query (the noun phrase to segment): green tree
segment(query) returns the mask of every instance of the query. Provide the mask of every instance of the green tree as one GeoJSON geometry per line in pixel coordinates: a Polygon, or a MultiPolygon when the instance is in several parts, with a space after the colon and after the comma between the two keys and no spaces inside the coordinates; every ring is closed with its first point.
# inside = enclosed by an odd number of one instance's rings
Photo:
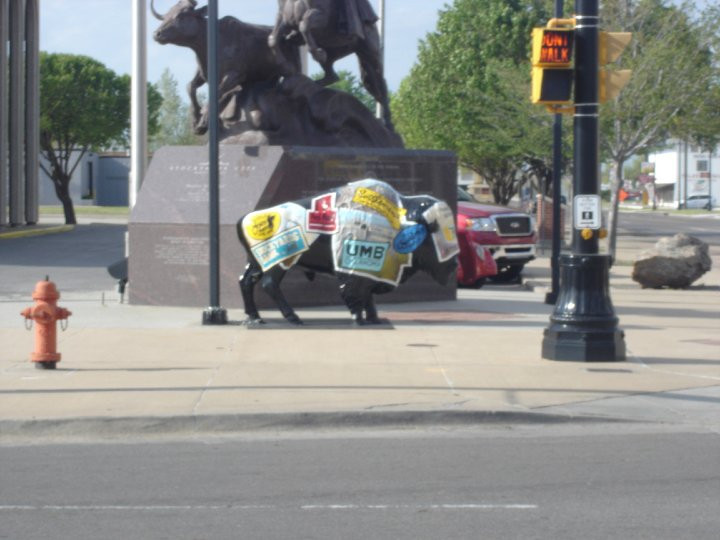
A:
{"type": "Polygon", "coordinates": [[[159,127],[151,142],[151,151],[166,145],[194,145],[202,143],[203,138],[195,134],[192,129],[189,105],[182,100],[178,92],[178,82],[167,67],[163,72],[157,84],[157,88],[162,99],[162,103],[159,109],[158,120],[159,127]]]}
{"type": "MultiPolygon", "coordinates": [[[[367,91],[362,84],[352,72],[345,70],[341,70],[337,72],[339,80],[328,87],[348,93],[357,99],[371,111],[375,112],[375,100],[367,91]]],[[[325,73],[317,73],[312,75],[312,79],[317,81],[323,77],[325,73]]]]}
{"type": "MultiPolygon", "coordinates": [[[[115,144],[126,145],[129,131],[130,77],[126,75],[119,76],[99,62],[87,56],[40,52],[40,138],[41,153],[49,162],[49,170],[41,165],[53,183],[56,194],[63,206],[66,224],[76,224],[76,219],[73,204],[69,192],[69,185],[73,172],[88,150],[101,150],[115,144]]],[[[149,110],[148,129],[151,134],[157,129],[157,113],[161,99],[155,88],[149,85],[148,98],[149,110]]]]}
{"type": "Polygon", "coordinates": [[[436,30],[420,43],[418,59],[409,76],[403,80],[392,104],[396,127],[409,147],[447,149],[456,152],[461,165],[479,174],[489,185],[497,202],[506,204],[524,183],[533,178],[539,186],[548,186],[551,174],[552,118],[543,108],[532,106],[529,101],[530,75],[529,57],[531,29],[545,24],[551,13],[548,1],[492,0],[456,0],[453,4],[440,12],[436,30]]]}
{"type": "Polygon", "coordinates": [[[717,124],[713,127],[705,122],[707,118],[717,117],[717,109],[710,111],[713,105],[717,107],[719,77],[717,62],[713,62],[713,43],[717,44],[717,37],[720,21],[717,8],[711,8],[698,17],[692,3],[687,2],[678,7],[663,0],[606,0],[601,11],[603,29],[611,31],[627,31],[633,33],[633,41],[619,59],[617,67],[633,69],[632,78],[617,99],[606,104],[601,109],[601,148],[606,159],[611,162],[611,202],[609,216],[609,253],[614,256],[616,242],[619,190],[622,185],[623,163],[633,155],[646,152],[660,145],[670,137],[692,138],[693,134],[707,141],[719,132],[717,124]],[[706,131],[700,135],[700,125],[705,125],[706,131]]]}

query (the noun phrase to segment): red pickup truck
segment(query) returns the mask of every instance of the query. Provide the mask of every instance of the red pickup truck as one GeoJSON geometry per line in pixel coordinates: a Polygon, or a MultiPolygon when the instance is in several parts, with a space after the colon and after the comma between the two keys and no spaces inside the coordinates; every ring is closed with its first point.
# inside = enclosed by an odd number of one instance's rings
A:
{"type": "Polygon", "coordinates": [[[458,187],[457,231],[460,248],[458,271],[458,283],[462,286],[481,287],[486,278],[500,282],[508,282],[519,278],[525,264],[535,258],[537,236],[533,217],[526,213],[500,206],[480,203],[464,190],[458,187]]]}

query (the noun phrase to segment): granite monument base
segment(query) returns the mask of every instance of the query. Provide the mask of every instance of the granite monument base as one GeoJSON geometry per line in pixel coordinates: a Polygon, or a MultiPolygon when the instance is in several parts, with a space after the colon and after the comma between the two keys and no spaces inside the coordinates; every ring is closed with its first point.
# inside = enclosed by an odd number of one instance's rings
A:
{"type": "MultiPolygon", "coordinates": [[[[375,178],[388,182],[404,195],[429,194],[447,202],[455,213],[457,204],[457,162],[454,154],[442,151],[379,149],[220,145],[220,304],[226,308],[242,308],[243,304],[237,281],[247,263],[245,253],[237,238],[236,223],[241,216],[253,210],[310,196],[358,179],[375,178]]],[[[170,146],[159,149],[153,157],[129,220],[129,300],[131,304],[204,307],[209,305],[209,229],[208,154],[206,146],[170,146]]],[[[293,307],[329,305],[343,305],[335,276],[318,275],[310,282],[300,268],[289,271],[283,282],[283,292],[293,307]]],[[[446,300],[456,298],[455,282],[442,287],[424,273],[418,273],[391,293],[376,296],[377,303],[446,300]]],[[[258,287],[256,296],[259,308],[275,308],[275,303],[258,287]]]]}

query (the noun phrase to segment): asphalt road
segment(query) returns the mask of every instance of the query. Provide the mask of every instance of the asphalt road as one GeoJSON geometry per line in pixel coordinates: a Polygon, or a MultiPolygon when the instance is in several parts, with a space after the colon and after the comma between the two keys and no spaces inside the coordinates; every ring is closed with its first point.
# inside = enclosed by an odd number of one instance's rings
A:
{"type": "Polygon", "coordinates": [[[89,224],[76,226],[72,231],[55,234],[0,240],[0,296],[30,295],[37,281],[44,279],[46,275],[53,281],[62,285],[62,294],[91,291],[107,291],[113,289],[117,282],[107,271],[107,267],[124,257],[126,225],[114,224],[89,224]]]}
{"type": "Polygon", "coordinates": [[[715,539],[720,526],[720,440],[716,432],[661,432],[641,424],[587,427],[544,425],[478,429],[305,435],[163,443],[59,445],[0,448],[0,538],[31,540],[51,538],[156,539],[445,539],[678,539],[715,539]]]}
{"type": "Polygon", "coordinates": [[[618,223],[618,234],[624,236],[635,236],[657,238],[674,235],[681,232],[696,237],[712,246],[720,247],[720,214],[696,214],[690,215],[672,214],[660,210],[653,212],[620,212],[618,223]]]}

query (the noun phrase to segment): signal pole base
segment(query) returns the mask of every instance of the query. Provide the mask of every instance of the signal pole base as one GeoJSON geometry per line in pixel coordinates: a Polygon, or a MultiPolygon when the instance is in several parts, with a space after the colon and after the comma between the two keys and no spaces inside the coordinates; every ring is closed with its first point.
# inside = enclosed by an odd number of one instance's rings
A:
{"type": "Polygon", "coordinates": [[[228,323],[227,312],[224,308],[220,307],[208,307],[203,311],[202,320],[202,325],[224,325],[228,323]]]}
{"type": "Polygon", "coordinates": [[[618,328],[618,319],[615,314],[609,294],[609,277],[610,257],[605,255],[589,255],[568,254],[560,256],[561,281],[562,285],[554,311],[550,318],[551,324],[544,332],[542,347],[542,358],[557,361],[603,362],[626,361],[626,353],[624,332],[618,328]]]}

